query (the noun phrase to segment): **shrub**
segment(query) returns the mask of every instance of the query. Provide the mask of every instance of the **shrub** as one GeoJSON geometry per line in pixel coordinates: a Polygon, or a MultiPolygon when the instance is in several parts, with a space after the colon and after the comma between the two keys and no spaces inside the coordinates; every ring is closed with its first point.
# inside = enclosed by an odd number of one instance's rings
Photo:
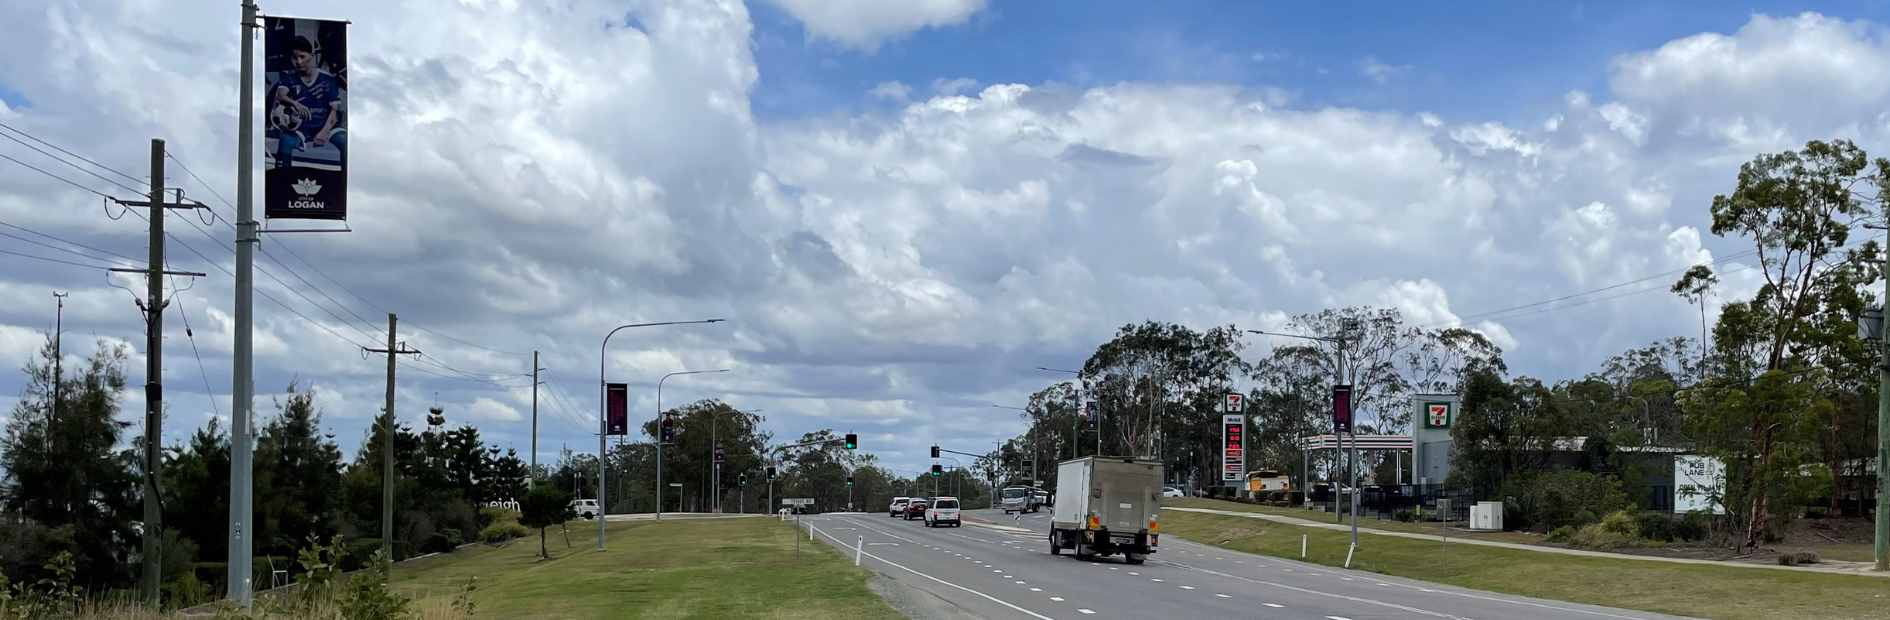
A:
{"type": "Polygon", "coordinates": [[[1412,522],[1416,520],[1416,517],[1414,511],[1407,509],[1399,509],[1393,513],[1394,520],[1401,522],[1412,522]]]}
{"type": "MultiPolygon", "coordinates": [[[[1598,522],[1582,526],[1567,538],[1569,545],[1577,547],[1595,549],[1605,549],[1640,546],[1647,541],[1639,536],[1639,523],[1635,515],[1627,510],[1620,510],[1609,514],[1598,522]]],[[[1567,525],[1557,531],[1567,529],[1567,525]]]]}
{"type": "Polygon", "coordinates": [[[1778,564],[1788,566],[1792,566],[1804,564],[1815,564],[1821,561],[1820,557],[1814,552],[1806,551],[1794,552],[1782,553],[1777,559],[1778,564]]]}
{"type": "Polygon", "coordinates": [[[498,543],[517,538],[527,536],[530,532],[528,528],[514,521],[515,522],[496,522],[483,528],[479,534],[479,541],[487,543],[498,543]]]}
{"type": "Polygon", "coordinates": [[[450,553],[457,546],[449,540],[447,535],[441,531],[436,531],[428,536],[421,546],[420,550],[424,553],[450,553]]]}
{"type": "Polygon", "coordinates": [[[1711,530],[1709,516],[1698,511],[1686,513],[1674,526],[1673,533],[1675,539],[1686,541],[1697,541],[1706,539],[1709,535],[1711,530]]]}
{"type": "Polygon", "coordinates": [[[1628,506],[1629,500],[1615,477],[1574,470],[1555,470],[1512,478],[1504,485],[1502,493],[1505,497],[1505,522],[1515,528],[1546,531],[1565,526],[1582,526],[1595,522],[1599,515],[1612,513],[1628,506]]]}
{"type": "Polygon", "coordinates": [[[1571,526],[1562,526],[1551,531],[1545,536],[1545,541],[1557,543],[1566,543],[1570,541],[1576,532],[1575,528],[1571,526]]]}
{"type": "Polygon", "coordinates": [[[1654,512],[1644,512],[1636,516],[1636,529],[1639,537],[1649,540],[1669,541],[1673,539],[1674,521],[1665,515],[1654,512]]]}

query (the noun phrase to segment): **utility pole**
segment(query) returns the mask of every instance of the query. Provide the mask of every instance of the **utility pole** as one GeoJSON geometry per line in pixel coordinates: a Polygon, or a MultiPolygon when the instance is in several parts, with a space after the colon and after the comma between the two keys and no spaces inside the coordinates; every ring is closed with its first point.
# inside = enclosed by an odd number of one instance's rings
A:
{"type": "MultiPolygon", "coordinates": [[[[1890,571],[1890,336],[1882,327],[1884,323],[1880,318],[1879,322],[1880,340],[1877,344],[1883,349],[1879,367],[1879,379],[1877,471],[1876,509],[1874,516],[1875,533],[1874,542],[1874,571],[1890,571]]],[[[1890,309],[1890,258],[1886,258],[1885,270],[1885,307],[1890,309]]],[[[1886,238],[1890,240],[1890,230],[1886,230],[1886,238]]]]}
{"type": "Polygon", "coordinates": [[[152,139],[150,146],[150,183],[149,252],[147,271],[147,302],[140,302],[146,321],[147,349],[146,406],[143,460],[144,464],[142,549],[143,594],[147,603],[155,607],[160,604],[162,519],[159,492],[162,400],[161,378],[162,360],[161,347],[163,310],[167,304],[163,299],[164,264],[164,161],[165,145],[162,139],[152,139]]]}
{"type": "Polygon", "coordinates": [[[539,474],[537,459],[538,413],[538,402],[539,372],[544,369],[539,366],[539,352],[534,349],[532,368],[532,406],[530,478],[531,483],[534,487],[539,474]]]}
{"type": "Polygon", "coordinates": [[[62,368],[62,332],[63,300],[69,293],[53,292],[57,304],[56,314],[56,324],[53,338],[54,352],[54,369],[50,404],[47,420],[47,431],[46,436],[48,452],[51,453],[54,424],[58,410],[61,396],[62,368]]]}
{"type": "Polygon", "coordinates": [[[237,204],[235,249],[233,362],[229,521],[226,577],[228,598],[247,609],[252,602],[251,571],[252,555],[252,412],[253,252],[258,241],[253,211],[254,53],[253,30],[257,29],[258,6],[252,0],[241,0],[240,63],[237,146],[237,204]]]}
{"type": "Polygon", "coordinates": [[[365,348],[366,352],[387,354],[387,363],[383,425],[383,482],[381,531],[382,539],[381,550],[387,560],[392,562],[394,478],[395,416],[396,355],[418,355],[421,351],[409,348],[404,342],[396,346],[397,316],[390,312],[388,316],[387,347],[383,349],[365,348]]]}

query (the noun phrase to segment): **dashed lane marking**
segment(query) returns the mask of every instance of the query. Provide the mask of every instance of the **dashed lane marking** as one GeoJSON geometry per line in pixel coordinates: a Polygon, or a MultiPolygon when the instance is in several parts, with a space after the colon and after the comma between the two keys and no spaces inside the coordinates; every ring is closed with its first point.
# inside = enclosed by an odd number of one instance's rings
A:
{"type": "Polygon", "coordinates": [[[1076,611],[1088,615],[1096,613],[1095,611],[1085,608],[1080,608],[1076,611]]]}
{"type": "Polygon", "coordinates": [[[1062,602],[1066,600],[1061,597],[1051,596],[1053,597],[1049,597],[1051,601],[1058,602],[1062,602]]]}
{"type": "Polygon", "coordinates": [[[1033,592],[1041,592],[1042,590],[1041,588],[1037,587],[1032,587],[1028,589],[1033,592]]]}
{"type": "Polygon", "coordinates": [[[1219,598],[1231,598],[1231,596],[1229,595],[1224,594],[1220,593],[1216,593],[1215,596],[1219,598]]]}
{"type": "Polygon", "coordinates": [[[1283,608],[1284,606],[1279,604],[1273,603],[1263,603],[1264,606],[1271,608],[1283,608]]]}
{"type": "Polygon", "coordinates": [[[1186,590],[1193,590],[1197,589],[1193,586],[1181,585],[1182,586],[1178,586],[1178,588],[1186,590]]]}

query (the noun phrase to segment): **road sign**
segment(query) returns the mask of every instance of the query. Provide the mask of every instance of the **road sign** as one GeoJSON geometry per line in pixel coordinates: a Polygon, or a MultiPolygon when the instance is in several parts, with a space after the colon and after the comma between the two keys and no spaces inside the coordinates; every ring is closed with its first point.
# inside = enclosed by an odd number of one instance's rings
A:
{"type": "Polygon", "coordinates": [[[1236,393],[1227,393],[1224,398],[1224,413],[1242,413],[1244,410],[1244,398],[1242,394],[1236,393]]]}
{"type": "Polygon", "coordinates": [[[1332,395],[1333,415],[1335,432],[1342,433],[1350,432],[1352,428],[1352,412],[1351,399],[1352,385],[1335,385],[1332,389],[1332,395]]]}
{"type": "Polygon", "coordinates": [[[814,500],[811,498],[783,498],[780,503],[785,506],[810,506],[814,504],[814,500]]]}

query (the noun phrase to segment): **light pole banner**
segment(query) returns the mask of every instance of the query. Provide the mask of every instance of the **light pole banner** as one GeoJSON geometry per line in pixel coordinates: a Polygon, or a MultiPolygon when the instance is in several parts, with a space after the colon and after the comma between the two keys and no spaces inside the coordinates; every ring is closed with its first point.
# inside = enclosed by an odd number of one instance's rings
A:
{"type": "Polygon", "coordinates": [[[607,435],[628,435],[627,416],[627,383],[608,383],[606,387],[607,402],[607,435]]]}
{"type": "Polygon", "coordinates": [[[348,120],[347,115],[346,22],[267,16],[264,26],[264,150],[265,218],[346,220],[348,120]]]}
{"type": "Polygon", "coordinates": [[[1244,483],[1245,471],[1244,448],[1244,433],[1245,427],[1244,414],[1229,414],[1222,416],[1222,462],[1221,481],[1228,486],[1239,486],[1244,483]]]}

